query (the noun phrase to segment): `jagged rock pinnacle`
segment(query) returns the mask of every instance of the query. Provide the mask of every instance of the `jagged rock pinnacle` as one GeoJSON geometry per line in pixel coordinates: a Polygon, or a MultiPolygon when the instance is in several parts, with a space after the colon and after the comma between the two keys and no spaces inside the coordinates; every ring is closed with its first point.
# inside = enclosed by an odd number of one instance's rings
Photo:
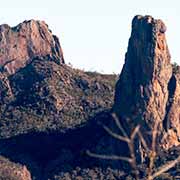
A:
{"type": "Polygon", "coordinates": [[[53,60],[60,63],[64,63],[64,60],[62,51],[58,38],[52,34],[48,27],[44,21],[39,21],[31,20],[29,21],[25,21],[15,27],[11,27],[5,24],[0,26],[0,65],[2,66],[8,62],[12,60],[14,60],[6,65],[6,67],[7,71],[11,74],[15,73],[18,69],[23,67],[35,57],[38,56],[42,57],[47,55],[51,56],[53,60]]]}
{"type": "MultiPolygon", "coordinates": [[[[141,16],[137,15],[139,16],[135,16],[132,22],[132,31],[131,36],[129,40],[128,50],[126,54],[125,63],[119,79],[117,83],[116,88],[114,111],[116,112],[123,122],[128,124],[132,126],[138,124],[142,124],[144,128],[149,130],[153,128],[155,122],[159,122],[159,128],[158,126],[159,134],[163,132],[165,128],[163,125],[168,113],[167,108],[170,95],[172,96],[170,91],[169,93],[169,86],[170,80],[172,76],[172,66],[170,63],[170,59],[171,59],[166,40],[165,36],[166,28],[165,24],[161,20],[157,20],[150,16],[141,16]]],[[[165,121],[171,121],[170,119],[165,121]]]]}

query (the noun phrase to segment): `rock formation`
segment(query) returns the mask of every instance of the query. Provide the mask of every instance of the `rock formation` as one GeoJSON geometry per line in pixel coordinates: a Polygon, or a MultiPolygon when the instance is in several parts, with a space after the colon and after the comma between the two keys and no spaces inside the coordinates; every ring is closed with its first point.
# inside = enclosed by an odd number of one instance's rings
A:
{"type": "Polygon", "coordinates": [[[173,74],[170,81],[168,85],[169,87],[169,97],[166,108],[166,115],[164,121],[164,125],[167,131],[163,138],[163,147],[167,149],[171,147],[180,145],[180,70],[178,66],[178,71],[173,71],[173,74]]]}
{"type": "MultiPolygon", "coordinates": [[[[102,149],[100,140],[104,133],[101,128],[97,129],[97,123],[94,116],[102,111],[109,111],[113,103],[114,88],[117,75],[102,75],[97,73],[87,72],[71,68],[65,64],[60,44],[58,38],[52,34],[48,27],[44,22],[31,20],[32,21],[26,21],[11,29],[8,25],[0,25],[0,35],[1,39],[0,44],[0,121],[0,154],[7,157],[15,162],[19,162],[24,165],[25,164],[31,173],[32,179],[45,179],[45,173],[49,176],[54,176],[55,174],[49,171],[57,166],[59,170],[57,173],[67,169],[70,165],[73,168],[84,165],[83,159],[88,157],[83,155],[86,148],[100,146],[99,151],[102,149]],[[66,153],[70,157],[65,158],[66,153]],[[47,167],[46,172],[43,168],[47,167]]],[[[19,170],[19,172],[23,177],[23,172],[19,170]]],[[[7,167],[10,173],[11,167],[7,167]]],[[[2,176],[0,170],[0,177],[2,176]]]]}
{"type": "Polygon", "coordinates": [[[58,38],[52,34],[45,22],[41,21],[29,20],[31,21],[25,21],[17,26],[12,28],[7,25],[0,25],[0,33],[1,37],[0,46],[1,51],[0,58],[1,71],[0,74],[0,108],[0,120],[1,118],[0,136],[4,138],[10,137],[36,129],[36,131],[63,131],[66,129],[71,129],[85,121],[96,113],[112,105],[113,95],[114,90],[108,80],[106,81],[100,74],[91,78],[91,73],[85,73],[82,71],[73,69],[64,64],[64,59],[58,38]],[[100,98],[106,97],[105,101],[100,98]],[[18,118],[19,123],[16,122],[18,118]],[[6,125],[8,121],[10,124],[6,125]]]}
{"type": "MultiPolygon", "coordinates": [[[[47,25],[41,21],[25,21],[12,29],[7,25],[0,25],[0,156],[0,178],[16,180],[37,180],[80,179],[125,179],[126,173],[120,170],[123,164],[119,161],[115,161],[103,160],[90,157],[85,153],[87,149],[98,154],[112,154],[121,155],[127,153],[126,144],[121,143],[109,135],[102,127],[102,123],[116,132],[119,132],[113,119],[112,112],[114,111],[118,116],[120,120],[129,132],[137,124],[141,124],[141,129],[145,136],[147,131],[152,130],[158,121],[158,131],[161,138],[161,144],[165,149],[179,145],[180,129],[180,67],[170,65],[170,56],[165,37],[166,28],[164,24],[161,20],[156,20],[149,16],[136,16],[133,20],[132,27],[132,31],[123,69],[116,86],[115,103],[113,98],[115,89],[116,75],[104,75],[93,72],[86,72],[67,66],[64,62],[62,50],[58,38],[52,34],[47,25]]],[[[180,152],[175,150],[175,156],[180,152]]]]}
{"type": "Polygon", "coordinates": [[[0,105],[4,105],[4,104],[9,102],[12,101],[13,97],[13,95],[10,85],[10,83],[6,74],[5,73],[1,73],[0,71],[0,105]]]}
{"type": "Polygon", "coordinates": [[[19,164],[14,164],[16,163],[11,162],[7,159],[1,156],[0,157],[0,179],[5,180],[31,180],[31,176],[29,172],[26,167],[19,164]]]}
{"type": "Polygon", "coordinates": [[[53,57],[53,60],[58,62],[59,63],[64,63],[64,60],[62,51],[58,38],[52,34],[45,22],[41,21],[29,20],[31,21],[25,21],[17,26],[12,28],[8,25],[4,24],[0,26],[0,64],[2,67],[5,63],[9,62],[5,67],[7,71],[11,74],[15,73],[18,70],[23,67],[28,63],[35,57],[38,56],[44,56],[48,55],[53,57]]]}
{"type": "Polygon", "coordinates": [[[112,106],[113,102],[113,89],[116,77],[114,76],[110,76],[108,81],[108,75],[98,75],[93,77],[90,73],[85,73],[79,70],[75,70],[65,65],[59,65],[54,62],[48,56],[47,59],[43,58],[34,58],[31,63],[27,65],[16,73],[8,77],[4,77],[0,82],[4,88],[0,90],[2,96],[1,98],[4,103],[0,104],[1,109],[0,120],[0,137],[5,138],[12,137],[16,135],[23,134],[34,131],[37,132],[48,132],[57,131],[61,132],[73,129],[85,122],[91,117],[92,117],[97,113],[112,106]],[[105,96],[107,100],[102,100],[105,96]]]}
{"type": "MultiPolygon", "coordinates": [[[[118,115],[122,122],[132,128],[137,124],[141,124],[142,130],[145,129],[148,131],[153,129],[156,123],[158,123],[158,133],[161,134],[166,131],[173,131],[177,132],[174,139],[170,142],[171,146],[179,144],[178,141],[180,120],[178,110],[179,90],[178,75],[172,75],[172,66],[170,62],[171,57],[168,48],[165,36],[166,28],[165,24],[161,20],[157,20],[149,16],[135,16],[132,22],[132,29],[131,36],[129,40],[128,50],[126,54],[125,61],[121,74],[116,86],[114,110],[118,115]]],[[[165,147],[167,143],[163,142],[162,143],[165,147]]]]}

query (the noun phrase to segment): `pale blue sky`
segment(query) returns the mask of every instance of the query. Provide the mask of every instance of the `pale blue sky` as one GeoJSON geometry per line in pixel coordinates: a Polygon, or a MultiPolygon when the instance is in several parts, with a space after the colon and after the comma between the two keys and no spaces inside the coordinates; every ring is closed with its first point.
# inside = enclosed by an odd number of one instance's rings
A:
{"type": "Polygon", "coordinates": [[[151,15],[164,21],[167,26],[167,39],[172,58],[172,61],[180,62],[180,4],[180,0],[152,0],[148,1],[144,0],[123,0],[125,1],[117,0],[33,0],[29,1],[23,0],[1,0],[0,13],[0,24],[6,23],[12,26],[14,26],[25,20],[32,19],[45,20],[51,30],[59,37],[64,53],[66,63],[70,62],[74,67],[82,69],[102,72],[107,73],[113,73],[111,72],[119,73],[124,62],[124,55],[126,51],[131,29],[131,21],[134,15],[140,14],[143,15],[151,15]]]}

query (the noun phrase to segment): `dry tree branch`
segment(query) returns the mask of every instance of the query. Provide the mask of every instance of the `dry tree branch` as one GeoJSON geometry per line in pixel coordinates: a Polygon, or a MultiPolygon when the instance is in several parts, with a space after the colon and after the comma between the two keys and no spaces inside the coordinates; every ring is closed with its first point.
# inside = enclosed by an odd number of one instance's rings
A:
{"type": "Polygon", "coordinates": [[[149,180],[152,180],[157,177],[163,173],[167,171],[176,165],[176,164],[180,163],[180,154],[176,159],[168,162],[164,165],[159,168],[154,174],[150,175],[149,180]]]}
{"type": "Polygon", "coordinates": [[[159,122],[157,121],[156,120],[152,131],[152,140],[151,149],[149,153],[148,152],[149,159],[149,163],[147,172],[148,174],[148,180],[150,180],[151,175],[153,171],[153,169],[155,158],[157,153],[156,152],[156,147],[157,137],[157,133],[159,122]]]}
{"type": "Polygon", "coordinates": [[[119,120],[119,119],[115,113],[110,114],[112,115],[113,119],[114,119],[117,126],[120,130],[122,132],[123,136],[127,138],[127,141],[124,141],[127,143],[130,153],[131,160],[132,160],[130,164],[133,170],[133,173],[135,177],[135,179],[139,179],[139,172],[137,166],[136,157],[135,155],[134,142],[135,137],[138,133],[140,128],[140,125],[137,125],[133,130],[129,138],[125,130],[121,124],[119,120]]]}
{"type": "Polygon", "coordinates": [[[147,152],[149,152],[149,149],[145,139],[144,138],[141,132],[141,131],[136,132],[138,133],[138,136],[142,144],[146,151],[147,152]]]}
{"type": "Polygon", "coordinates": [[[130,139],[126,137],[121,136],[115,133],[111,130],[109,129],[111,128],[106,127],[108,126],[102,125],[104,129],[108,134],[117,139],[123,141],[127,143],[130,143],[130,139]]]}
{"type": "Polygon", "coordinates": [[[140,128],[140,125],[137,125],[133,130],[130,136],[130,139],[133,140],[134,140],[134,139],[138,132],[140,128]]]}
{"type": "Polygon", "coordinates": [[[91,157],[102,159],[111,160],[120,160],[128,162],[131,166],[132,168],[132,172],[136,180],[139,180],[139,170],[137,165],[135,151],[134,144],[136,135],[137,135],[145,150],[145,152],[148,156],[149,160],[149,162],[147,170],[147,180],[152,180],[176,165],[176,164],[180,163],[180,156],[174,160],[168,162],[164,165],[163,165],[153,174],[154,163],[156,155],[156,148],[158,129],[159,123],[160,122],[156,121],[152,130],[152,140],[151,147],[148,147],[148,145],[140,130],[140,125],[137,125],[133,130],[129,137],[121,124],[116,114],[112,112],[112,116],[117,126],[123,135],[123,136],[120,135],[112,131],[110,128],[103,124],[101,124],[104,129],[108,134],[114,138],[127,143],[129,149],[130,155],[130,157],[121,156],[113,155],[96,154],[89,151],[86,151],[87,155],[91,157]]]}
{"type": "Polygon", "coordinates": [[[158,121],[155,121],[155,122],[152,132],[152,151],[154,151],[155,153],[156,149],[156,145],[157,133],[158,125],[159,125],[158,121]]]}
{"type": "Polygon", "coordinates": [[[119,119],[115,113],[113,113],[111,114],[117,126],[122,133],[124,137],[128,137],[127,133],[126,132],[120,122],[119,119]]]}
{"type": "MultiPolygon", "coordinates": [[[[132,168],[132,171],[134,175],[136,180],[140,179],[139,178],[139,172],[137,166],[135,153],[134,146],[134,139],[136,135],[137,135],[140,128],[140,125],[137,125],[133,130],[129,138],[125,132],[124,128],[122,127],[120,123],[116,123],[121,131],[122,128],[123,134],[126,136],[124,137],[118,134],[113,132],[110,128],[102,124],[101,124],[105,131],[111,136],[121,141],[123,141],[127,143],[130,153],[130,158],[128,157],[114,156],[101,155],[92,153],[88,151],[87,150],[87,154],[91,156],[91,157],[95,157],[105,159],[111,159],[111,157],[116,159],[121,158],[118,160],[121,160],[128,161],[132,168]]],[[[115,114],[114,117],[116,117],[115,114]]],[[[116,119],[117,121],[117,118],[116,119]]]]}
{"type": "Polygon", "coordinates": [[[131,163],[132,161],[132,159],[128,157],[119,156],[113,155],[106,155],[102,154],[102,155],[94,153],[91,152],[87,150],[86,152],[87,154],[88,155],[92,157],[101,159],[112,160],[119,160],[128,161],[126,162],[131,163]]]}
{"type": "Polygon", "coordinates": [[[131,158],[132,158],[132,162],[130,164],[133,170],[133,175],[134,173],[135,179],[139,180],[137,179],[139,179],[139,172],[137,166],[135,151],[134,146],[134,139],[138,132],[140,128],[140,125],[137,125],[133,130],[130,136],[130,140],[128,144],[129,149],[131,158]]]}

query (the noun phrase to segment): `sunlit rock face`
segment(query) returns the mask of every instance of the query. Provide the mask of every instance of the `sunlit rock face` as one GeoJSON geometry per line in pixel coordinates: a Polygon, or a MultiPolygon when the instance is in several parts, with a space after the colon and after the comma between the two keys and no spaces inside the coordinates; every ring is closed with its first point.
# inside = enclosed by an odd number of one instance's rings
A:
{"type": "Polygon", "coordinates": [[[23,166],[19,164],[14,163],[5,158],[1,156],[0,157],[0,179],[9,180],[32,180],[31,177],[30,173],[27,169],[26,166],[23,166]]]}
{"type": "MultiPolygon", "coordinates": [[[[178,114],[173,116],[173,111],[176,111],[177,103],[177,98],[173,99],[173,103],[169,107],[169,98],[174,96],[178,97],[178,86],[177,81],[175,82],[176,86],[175,90],[169,90],[174,87],[171,87],[172,75],[172,66],[170,63],[170,59],[171,59],[166,40],[165,36],[166,28],[165,24],[161,20],[157,20],[150,16],[135,16],[132,22],[132,29],[131,36],[129,40],[128,50],[126,54],[125,61],[123,68],[116,86],[114,110],[122,121],[124,123],[132,128],[137,124],[141,124],[142,129],[152,130],[156,122],[160,123],[159,124],[158,129],[159,135],[166,131],[169,131],[169,129],[173,128],[173,131],[178,131],[176,134],[176,140],[177,140],[179,132],[177,125],[179,126],[179,117],[177,118],[178,114]],[[168,124],[172,124],[169,126],[168,124]]],[[[174,139],[168,147],[177,144],[174,139]]],[[[162,144],[166,144],[164,141],[162,144]]]]}
{"type": "MultiPolygon", "coordinates": [[[[96,72],[87,72],[73,68],[65,64],[61,47],[57,37],[53,35],[44,22],[31,20],[32,21],[26,21],[11,29],[8,25],[0,25],[0,118],[0,155],[3,156],[0,160],[0,179],[27,180],[54,179],[56,173],[63,172],[66,168],[69,172],[69,167],[76,172],[76,167],[80,166],[82,170],[87,164],[89,156],[85,155],[85,150],[93,148],[100,152],[104,149],[105,143],[110,147],[105,152],[112,152],[111,140],[98,123],[98,121],[110,121],[111,116],[109,112],[114,102],[113,97],[114,97],[115,83],[117,79],[117,75],[110,75],[100,74],[96,72]]],[[[90,167],[98,163],[105,164],[101,161],[96,161],[91,158],[90,167]]]]}
{"type": "Polygon", "coordinates": [[[38,56],[44,56],[48,55],[52,57],[53,57],[54,61],[56,61],[59,63],[64,63],[64,60],[62,51],[58,38],[52,34],[47,25],[44,21],[39,21],[31,20],[29,21],[25,21],[17,26],[11,28],[8,24],[4,24],[0,26],[0,65],[2,66],[6,64],[5,69],[11,74],[13,74],[28,63],[35,57],[38,56]]]}

